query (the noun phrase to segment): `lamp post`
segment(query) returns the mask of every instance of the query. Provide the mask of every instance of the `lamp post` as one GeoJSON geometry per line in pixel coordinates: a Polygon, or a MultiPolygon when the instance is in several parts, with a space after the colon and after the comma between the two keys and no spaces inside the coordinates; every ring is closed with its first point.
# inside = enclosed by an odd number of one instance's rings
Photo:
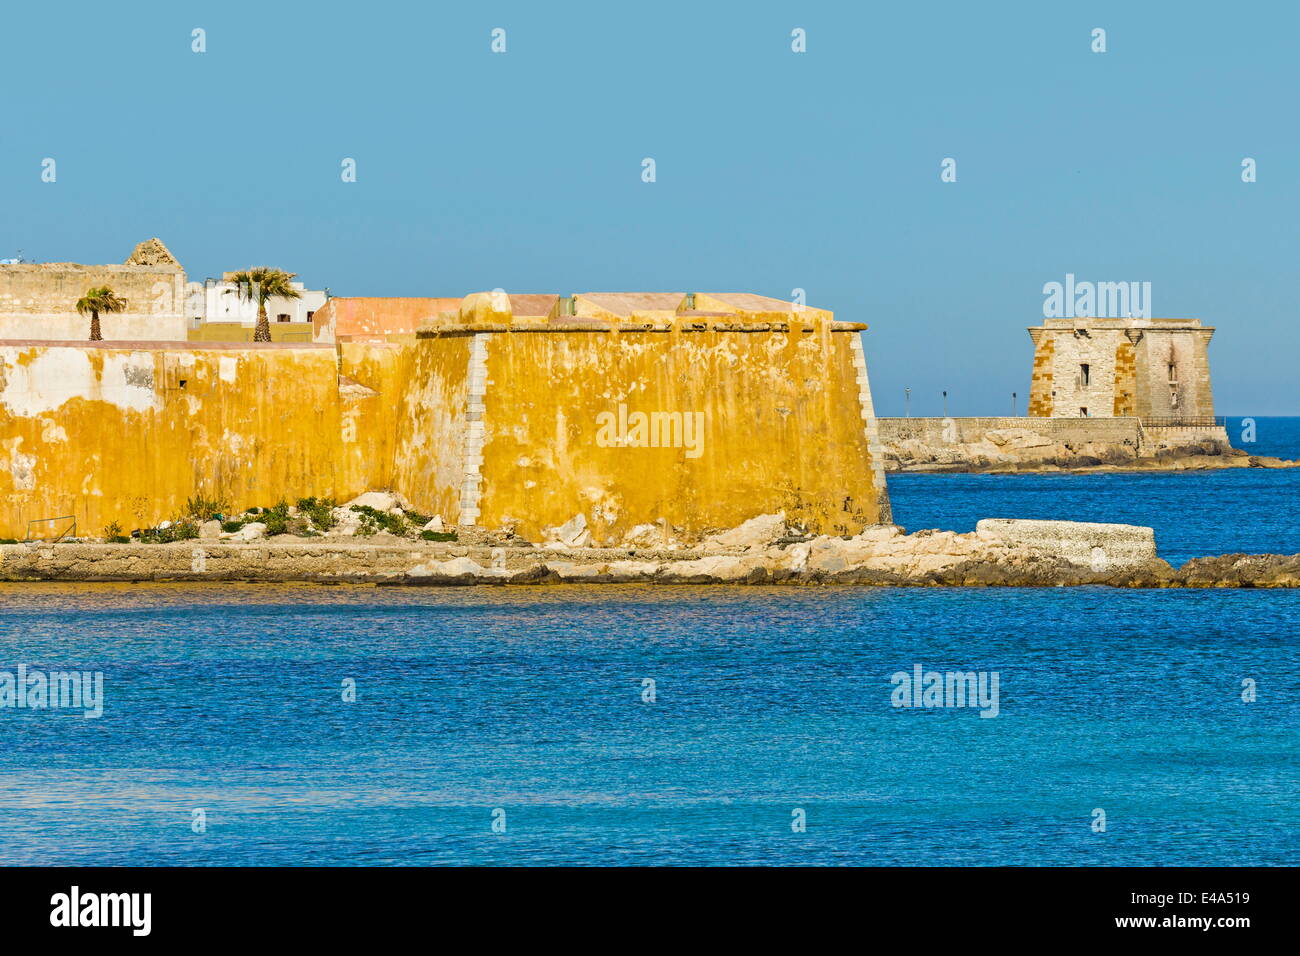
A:
{"type": "Polygon", "coordinates": [[[1016,410],[1017,394],[1014,390],[1011,394],[1012,398],[1012,418],[1016,417],[1016,410]]]}
{"type": "Polygon", "coordinates": [[[910,387],[905,387],[905,417],[910,418],[910,387]]]}
{"type": "Polygon", "coordinates": [[[947,399],[948,393],[946,389],[942,392],[943,400],[943,407],[944,417],[948,418],[947,399]]]}

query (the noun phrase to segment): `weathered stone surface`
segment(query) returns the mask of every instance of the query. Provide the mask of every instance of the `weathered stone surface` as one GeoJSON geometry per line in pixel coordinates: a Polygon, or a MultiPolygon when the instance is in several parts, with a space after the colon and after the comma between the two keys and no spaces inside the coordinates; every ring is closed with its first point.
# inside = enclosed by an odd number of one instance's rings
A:
{"type": "Polygon", "coordinates": [[[1150,529],[1130,526],[991,520],[970,534],[926,530],[909,535],[892,526],[876,527],[852,538],[820,537],[807,542],[713,553],[701,548],[635,553],[627,549],[571,548],[560,559],[531,547],[496,547],[407,540],[385,536],[291,541],[284,535],[266,540],[258,526],[250,543],[231,537],[219,543],[186,541],[169,544],[0,544],[0,580],[122,581],[153,580],[353,581],[393,584],[672,583],[826,583],[889,586],[1050,586],[1099,584],[1120,587],[1300,587],[1300,555],[1231,555],[1196,559],[1176,570],[1155,555],[1150,529]],[[1093,548],[1105,549],[1106,561],[1095,561],[1093,548]]]}
{"type": "Polygon", "coordinates": [[[160,239],[156,237],[140,242],[135,248],[124,264],[130,266],[169,266],[180,267],[180,263],[160,239]]]}
{"type": "Polygon", "coordinates": [[[267,527],[266,523],[258,522],[250,522],[232,535],[230,539],[246,542],[255,540],[264,537],[267,527]]]}
{"type": "Polygon", "coordinates": [[[746,549],[767,547],[786,535],[787,529],[784,513],[760,515],[747,520],[735,528],[707,538],[705,542],[727,549],[746,549]]]}
{"type": "Polygon", "coordinates": [[[1154,532],[1152,528],[1120,524],[1010,519],[985,519],[977,522],[976,535],[986,540],[999,542],[1008,547],[1019,546],[1048,553],[1095,571],[1116,570],[1141,566],[1157,558],[1154,532]]]}
{"type": "Polygon", "coordinates": [[[632,527],[624,537],[623,542],[626,546],[634,548],[652,548],[660,546],[663,542],[664,530],[660,526],[653,524],[641,524],[632,527]]]}
{"type": "Polygon", "coordinates": [[[355,535],[361,524],[361,518],[359,514],[346,507],[336,507],[331,511],[334,521],[332,528],[325,533],[329,537],[347,537],[355,535]]]}
{"type": "Polygon", "coordinates": [[[590,540],[590,533],[587,527],[587,522],[585,514],[579,513],[560,526],[543,529],[544,544],[552,546],[558,545],[564,548],[584,547],[590,540]]]}
{"type": "Polygon", "coordinates": [[[1300,554],[1288,555],[1260,555],[1231,554],[1219,556],[1191,559],[1179,569],[1181,581],[1186,586],[1207,587],[1300,587],[1300,554]]]}
{"type": "Polygon", "coordinates": [[[373,508],[378,511],[388,512],[399,507],[399,499],[394,493],[379,491],[371,491],[362,494],[346,503],[346,507],[359,506],[373,508]]]}
{"type": "Polygon", "coordinates": [[[1009,473],[1019,472],[1168,470],[1173,471],[1253,467],[1295,467],[1300,463],[1258,456],[1231,448],[1223,426],[1143,427],[1137,418],[1020,418],[886,418],[879,421],[883,461],[887,471],[959,473],[980,472],[1009,473]]]}
{"type": "Polygon", "coordinates": [[[199,528],[199,536],[201,540],[216,540],[220,539],[221,533],[221,521],[211,520],[201,524],[199,528]]]}

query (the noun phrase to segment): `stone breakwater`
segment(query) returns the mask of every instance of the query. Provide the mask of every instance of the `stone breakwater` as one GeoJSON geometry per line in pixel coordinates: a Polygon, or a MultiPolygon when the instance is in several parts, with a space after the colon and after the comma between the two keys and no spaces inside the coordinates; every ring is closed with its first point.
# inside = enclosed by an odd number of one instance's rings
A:
{"type": "Polygon", "coordinates": [[[1077,471],[1171,471],[1234,468],[1278,468],[1299,466],[1300,462],[1250,454],[1232,447],[1223,426],[1144,427],[1137,418],[1091,419],[879,419],[883,468],[888,472],[995,473],[1077,471]]]}
{"type": "Polygon", "coordinates": [[[1105,585],[1121,587],[1300,587],[1300,555],[1232,555],[1195,559],[1177,569],[1157,557],[1152,529],[1125,525],[997,519],[981,521],[974,532],[921,531],[908,535],[895,526],[874,527],[854,537],[793,538],[779,515],[761,516],[695,547],[664,550],[540,547],[520,543],[498,546],[405,541],[380,535],[362,541],[294,542],[179,542],[164,544],[32,543],[0,546],[0,581],[190,581],[345,582],[399,585],[606,583],[671,584],[849,584],[895,586],[1030,586],[1105,585]]]}

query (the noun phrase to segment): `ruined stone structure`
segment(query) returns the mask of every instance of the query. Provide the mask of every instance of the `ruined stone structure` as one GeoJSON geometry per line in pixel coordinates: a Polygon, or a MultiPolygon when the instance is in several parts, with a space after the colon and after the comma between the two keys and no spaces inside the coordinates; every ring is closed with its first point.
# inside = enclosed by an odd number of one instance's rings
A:
{"type": "Polygon", "coordinates": [[[345,500],[367,490],[389,488],[453,526],[512,530],[532,541],[558,525],[580,526],[583,543],[620,543],[635,528],[653,525],[684,541],[780,510],[791,524],[814,533],[851,534],[891,518],[858,324],[837,322],[829,312],[750,295],[525,295],[480,292],[444,309],[398,301],[390,313],[371,305],[372,331],[343,334],[333,343],[238,344],[0,340],[0,537],[43,537],[73,516],[81,534],[99,535],[110,521],[127,531],[177,517],[192,494],[226,502],[233,510],[316,494],[345,500]]]}
{"type": "Polygon", "coordinates": [[[1028,414],[1032,417],[1112,417],[1133,416],[1158,423],[1178,420],[1190,425],[1215,423],[1207,347],[1214,330],[1195,319],[1095,318],[1045,319],[1043,325],[1028,329],[1035,348],[1028,414]]]}
{"type": "Polygon", "coordinates": [[[89,319],[78,314],[74,304],[92,287],[108,285],[128,303],[124,313],[101,316],[102,335],[105,341],[147,340],[160,341],[182,341],[186,340],[185,297],[185,272],[158,238],[141,243],[123,265],[84,265],[72,263],[0,263],[0,339],[67,341],[81,341],[89,338],[89,319]]]}

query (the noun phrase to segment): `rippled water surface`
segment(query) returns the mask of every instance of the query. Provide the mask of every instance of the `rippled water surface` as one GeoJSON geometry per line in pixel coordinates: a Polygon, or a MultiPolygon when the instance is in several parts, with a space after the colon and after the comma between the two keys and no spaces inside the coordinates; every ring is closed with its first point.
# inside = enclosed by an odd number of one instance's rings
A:
{"type": "Polygon", "coordinates": [[[411,588],[156,585],[152,586],[0,586],[0,668],[82,668],[105,673],[104,716],[93,720],[69,712],[0,710],[0,861],[8,863],[205,864],[665,863],[1044,864],[1300,863],[1300,649],[1300,592],[677,587],[411,588]],[[999,671],[1000,715],[983,720],[976,709],[893,709],[889,676],[919,663],[926,669],[999,671]],[[1242,703],[1242,679],[1257,681],[1258,701],[1242,703]],[[1107,812],[1107,832],[1091,831],[1095,808],[1107,812]],[[193,809],[206,811],[206,833],[192,832],[193,809]],[[791,831],[794,809],[806,811],[807,832],[791,831]],[[341,700],[344,679],[356,680],[356,702],[341,700]],[[492,832],[495,809],[505,812],[506,833],[492,832]],[[643,701],[645,679],[655,681],[655,702],[643,701]]]}
{"type": "MultiPolygon", "coordinates": [[[[1160,555],[1177,566],[1192,557],[1240,552],[1293,554],[1300,551],[1300,468],[1274,470],[1255,468],[1205,471],[1072,474],[969,475],[899,474],[887,476],[895,520],[909,530],[935,527],[964,532],[973,530],[979,518],[1003,517],[1132,523],[1154,527],[1160,555]]],[[[1253,437],[1240,418],[1230,418],[1227,426],[1230,440],[1252,454],[1300,459],[1300,418],[1255,418],[1253,437]],[[1256,440],[1243,443],[1243,435],[1256,440]]]]}

